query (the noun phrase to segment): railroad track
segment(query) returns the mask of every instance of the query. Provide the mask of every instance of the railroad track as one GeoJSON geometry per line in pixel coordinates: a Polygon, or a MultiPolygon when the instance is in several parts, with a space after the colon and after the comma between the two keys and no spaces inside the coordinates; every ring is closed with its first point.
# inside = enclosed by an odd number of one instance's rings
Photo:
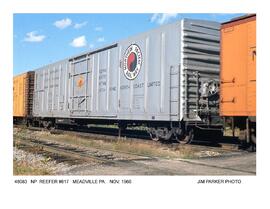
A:
{"type": "MultiPolygon", "coordinates": [[[[41,138],[37,139],[37,138],[34,139],[30,137],[20,137],[19,141],[15,136],[14,140],[18,142],[27,146],[36,147],[40,147],[44,150],[48,152],[55,153],[59,155],[75,159],[86,161],[90,161],[95,160],[104,163],[108,163],[125,162],[129,161],[152,160],[157,160],[162,159],[169,160],[167,159],[174,160],[182,160],[179,158],[174,158],[150,155],[137,153],[132,151],[133,152],[124,151],[117,149],[111,149],[105,148],[98,146],[92,145],[89,147],[92,151],[87,150],[83,150],[76,148],[73,146],[64,142],[55,141],[52,139],[41,138]],[[130,156],[127,158],[119,160],[115,159],[115,154],[119,155],[130,156]],[[105,153],[111,153],[109,154],[103,155],[97,154],[98,152],[105,153]]],[[[214,153],[225,152],[220,155],[219,154],[215,156],[211,155],[207,155],[203,157],[198,157],[201,159],[217,157],[222,157],[226,156],[243,154],[243,151],[235,151],[232,153],[228,150],[212,147],[208,147],[197,145],[176,145],[181,147],[185,146],[191,149],[196,152],[214,153]]],[[[171,148],[173,152],[173,149],[177,146],[169,145],[165,146],[168,148],[171,148]]]]}
{"type": "MultiPolygon", "coordinates": [[[[147,136],[141,138],[140,139],[138,135],[131,134],[122,136],[125,140],[136,141],[140,143],[143,143],[155,145],[158,144],[164,147],[170,148],[174,149],[180,147],[178,146],[185,147],[203,149],[215,150],[224,151],[246,151],[243,149],[241,149],[240,142],[239,144],[236,140],[234,141],[226,139],[219,140],[213,141],[204,139],[200,140],[195,140],[190,144],[180,144],[179,142],[175,141],[153,141],[148,135],[146,132],[147,136]],[[148,140],[143,140],[146,139],[148,140]]],[[[89,133],[89,132],[74,131],[66,130],[54,130],[49,132],[53,133],[52,134],[56,133],[57,134],[70,134],[81,137],[102,140],[115,140],[119,139],[119,137],[115,135],[109,135],[109,132],[105,135],[101,132],[98,131],[89,133]]]]}
{"type": "MultiPolygon", "coordinates": [[[[163,146],[171,149],[176,148],[180,146],[182,147],[186,147],[202,149],[207,149],[215,151],[219,150],[222,151],[244,151],[239,149],[240,144],[232,140],[226,139],[227,143],[226,144],[224,139],[218,140],[214,143],[208,140],[200,140],[195,141],[191,144],[181,144],[181,146],[178,142],[168,141],[160,141],[156,142],[151,140],[148,133],[142,130],[127,130],[122,133],[121,139],[136,141],[140,143],[152,144],[155,145],[158,143],[163,146]]],[[[50,130],[42,128],[36,127],[27,127],[28,130],[35,131],[44,131],[49,132],[52,134],[64,134],[76,136],[84,138],[90,138],[96,140],[106,140],[110,141],[119,139],[118,134],[118,129],[114,128],[95,127],[84,129],[76,129],[72,130],[62,129],[52,129],[50,130]]],[[[26,126],[16,125],[14,127],[22,128],[26,126]]]]}
{"type": "Polygon", "coordinates": [[[49,141],[45,139],[36,139],[25,137],[15,137],[14,142],[17,146],[21,146],[21,145],[29,147],[36,148],[42,152],[44,151],[50,153],[56,154],[60,156],[63,156],[72,160],[73,159],[79,160],[85,162],[93,162],[93,160],[102,163],[111,164],[128,161],[152,160],[156,159],[150,156],[131,153],[129,152],[119,151],[108,149],[103,149],[95,147],[92,147],[88,149],[84,149],[76,147],[66,144],[49,141]]]}
{"type": "MultiPolygon", "coordinates": [[[[21,138],[14,137],[14,143],[18,146],[24,146],[32,148],[38,148],[34,151],[40,150],[41,155],[45,152],[53,154],[57,154],[61,159],[63,161],[63,157],[67,158],[64,161],[68,161],[74,164],[82,163],[87,162],[98,162],[104,165],[111,165],[115,166],[124,165],[123,163],[139,161],[153,161],[153,160],[157,161],[161,159],[172,160],[164,157],[154,157],[146,155],[141,155],[128,152],[121,151],[115,150],[95,148],[91,148],[91,151],[87,149],[76,148],[68,145],[59,144],[54,142],[46,141],[42,139],[33,139],[25,137],[19,137],[21,138]],[[129,156],[124,159],[119,159],[115,155],[115,153],[127,156],[129,156]],[[98,153],[102,150],[102,154],[98,153]]],[[[225,167],[226,166],[213,165],[203,162],[197,160],[181,159],[172,159],[178,161],[184,162],[193,165],[197,165],[225,170],[235,171],[242,172],[250,174],[256,174],[256,172],[246,170],[242,169],[225,167]]],[[[170,174],[175,176],[175,173],[170,174]]]]}
{"type": "MultiPolygon", "coordinates": [[[[53,138],[46,138],[46,136],[17,136],[15,133],[14,138],[14,142],[18,148],[25,147],[22,148],[33,148],[34,152],[37,153],[44,154],[45,156],[58,155],[54,159],[59,162],[57,158],[58,156],[62,162],[63,161],[73,164],[73,165],[87,162],[91,163],[92,162],[101,164],[109,166],[119,166],[121,167],[126,166],[131,162],[140,165],[138,161],[152,161],[169,160],[168,163],[172,160],[175,161],[184,162],[194,166],[202,166],[212,168],[242,172],[245,172],[251,174],[255,173],[239,169],[226,167],[227,166],[212,165],[200,160],[209,158],[213,159],[213,156],[203,157],[191,159],[173,158],[143,154],[139,154],[132,152],[125,151],[114,149],[109,149],[102,147],[98,147],[94,145],[89,147],[79,146],[74,146],[74,144],[66,143],[63,141],[58,141],[53,138]],[[34,150],[40,150],[37,152],[34,150]]],[[[207,147],[200,145],[178,145],[179,146],[184,146],[191,147],[199,151],[215,151],[219,152],[222,148],[211,147],[207,147]]],[[[226,157],[239,156],[244,154],[243,151],[235,151],[239,153],[233,153],[229,152],[215,157],[219,157],[215,159],[226,157]]],[[[174,148],[174,144],[164,145],[165,146],[174,148]]],[[[42,130],[35,128],[35,132],[36,131],[42,130]]],[[[171,174],[173,175],[177,174],[177,172],[171,174]]],[[[156,144],[156,143],[157,142],[150,142],[156,144]]],[[[139,141],[143,143],[145,141],[139,141]]],[[[143,163],[142,166],[146,166],[143,163]]]]}

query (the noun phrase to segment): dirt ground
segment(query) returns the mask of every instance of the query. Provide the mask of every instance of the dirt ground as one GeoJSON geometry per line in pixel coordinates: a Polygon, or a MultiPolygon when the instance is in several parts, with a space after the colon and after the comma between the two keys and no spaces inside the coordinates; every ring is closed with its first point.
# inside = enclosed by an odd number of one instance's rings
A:
{"type": "Polygon", "coordinates": [[[256,175],[256,153],[248,153],[237,156],[233,156],[227,157],[206,159],[194,160],[168,160],[162,159],[150,160],[146,160],[123,162],[119,162],[115,164],[109,165],[86,165],[78,166],[74,168],[67,173],[69,175],[256,175]]]}
{"type": "MultiPolygon", "coordinates": [[[[33,170],[43,168],[47,168],[40,175],[58,175],[256,175],[256,153],[241,151],[222,151],[218,149],[213,151],[211,148],[199,149],[196,146],[184,148],[185,147],[170,148],[150,143],[129,141],[115,141],[92,140],[64,135],[52,135],[47,133],[37,132],[32,132],[16,129],[14,134],[17,138],[25,135],[40,138],[44,137],[49,141],[53,140],[61,144],[63,143],[90,150],[102,148],[114,149],[111,153],[115,156],[118,151],[136,151],[137,154],[146,154],[152,157],[128,159],[126,155],[122,153],[123,160],[119,159],[108,163],[89,163],[89,162],[74,164],[71,165],[64,162],[59,162],[47,156],[43,156],[18,149],[14,146],[14,159],[17,164],[32,168],[30,169],[19,168],[25,172],[21,175],[31,175],[27,170],[33,170]],[[143,153],[139,153],[143,150],[143,153]]],[[[19,172],[14,175],[20,175],[19,172]]]]}

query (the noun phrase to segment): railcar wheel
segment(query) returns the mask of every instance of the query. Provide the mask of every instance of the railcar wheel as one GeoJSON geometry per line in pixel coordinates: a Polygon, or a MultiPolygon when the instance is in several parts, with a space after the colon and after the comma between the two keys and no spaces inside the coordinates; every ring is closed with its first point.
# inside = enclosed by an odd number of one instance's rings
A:
{"type": "Polygon", "coordinates": [[[49,128],[50,130],[53,125],[51,121],[44,121],[43,120],[42,125],[44,128],[49,130],[49,128]]]}
{"type": "Polygon", "coordinates": [[[156,134],[150,133],[150,138],[154,141],[159,141],[161,139],[155,135],[156,134]]]}
{"type": "Polygon", "coordinates": [[[194,129],[190,129],[187,133],[181,136],[179,140],[180,144],[189,144],[193,141],[194,137],[194,129]]]}
{"type": "Polygon", "coordinates": [[[168,128],[164,127],[159,127],[157,128],[149,128],[148,133],[149,133],[152,140],[157,141],[162,140],[167,141],[171,139],[173,134],[173,131],[168,128]]]}

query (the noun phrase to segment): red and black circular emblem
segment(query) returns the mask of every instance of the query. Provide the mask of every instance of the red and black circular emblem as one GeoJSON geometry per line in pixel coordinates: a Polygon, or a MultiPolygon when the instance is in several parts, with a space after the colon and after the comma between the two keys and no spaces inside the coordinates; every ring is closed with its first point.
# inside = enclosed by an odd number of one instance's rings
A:
{"type": "Polygon", "coordinates": [[[124,74],[127,79],[132,80],[136,78],[140,71],[142,63],[142,54],[140,49],[138,45],[134,44],[131,44],[126,50],[124,55],[123,64],[123,68],[124,74]]]}
{"type": "Polygon", "coordinates": [[[128,70],[131,72],[133,72],[135,69],[137,65],[137,55],[133,52],[129,54],[127,62],[129,63],[127,63],[128,65],[128,70]]]}

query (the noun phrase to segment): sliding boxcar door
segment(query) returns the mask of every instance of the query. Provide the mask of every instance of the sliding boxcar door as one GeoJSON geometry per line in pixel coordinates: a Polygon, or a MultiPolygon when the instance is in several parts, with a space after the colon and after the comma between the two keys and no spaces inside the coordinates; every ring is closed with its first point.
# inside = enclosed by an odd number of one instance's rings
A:
{"type": "Polygon", "coordinates": [[[84,117],[89,115],[90,113],[91,108],[90,103],[91,99],[90,97],[91,93],[89,90],[89,86],[91,81],[90,76],[91,73],[89,68],[90,64],[90,57],[78,60],[76,60],[71,62],[70,82],[71,86],[70,103],[69,109],[70,109],[71,116],[79,116],[84,117]]]}

